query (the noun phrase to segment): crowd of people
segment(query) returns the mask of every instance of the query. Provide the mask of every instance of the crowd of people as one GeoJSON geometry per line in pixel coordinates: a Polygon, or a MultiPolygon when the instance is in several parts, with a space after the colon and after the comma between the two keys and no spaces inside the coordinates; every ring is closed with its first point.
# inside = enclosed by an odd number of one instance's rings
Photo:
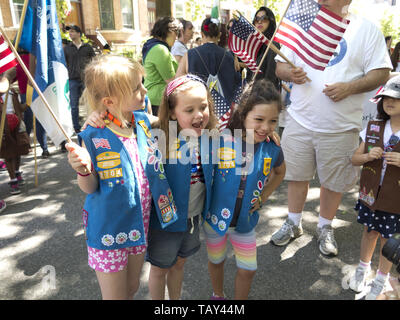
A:
{"type": "MultiPolygon", "coordinates": [[[[372,23],[347,11],[352,0],[319,0],[322,6],[350,22],[334,56],[324,71],[313,69],[288,47],[282,47],[281,52],[297,67],[293,67],[264,44],[256,56],[261,73],[255,76],[227,47],[226,34],[232,26],[233,20],[225,27],[216,19],[207,17],[201,24],[201,43],[190,49],[188,45],[194,34],[194,24],[187,20],[164,17],[155,22],[150,39],[143,45],[141,63],[113,54],[95,55],[92,48],[80,41],[81,29],[77,26],[68,27],[72,42],[64,48],[70,81],[71,109],[74,128],[83,144],[61,144],[71,166],[77,173],[78,185],[87,195],[83,211],[84,230],[87,242],[89,266],[95,270],[104,299],[131,299],[138,289],[141,269],[145,260],[150,262],[149,288],[152,299],[164,299],[167,286],[170,299],[180,299],[185,262],[200,249],[200,232],[204,232],[208,256],[208,271],[213,290],[212,299],[224,299],[224,263],[227,257],[227,239],[232,243],[236,260],[235,299],[247,299],[257,267],[256,225],[259,219],[258,211],[284,179],[288,182],[288,217],[282,226],[270,237],[273,245],[284,246],[303,234],[302,217],[310,182],[317,172],[320,183],[320,209],[316,231],[319,250],[325,256],[337,256],[339,251],[332,224],[344,193],[360,185],[359,199],[354,208],[359,212],[357,221],[364,226],[360,248],[360,261],[348,285],[355,292],[364,291],[373,253],[379,237],[381,248],[393,234],[400,233],[400,214],[397,196],[400,178],[400,42],[391,50],[380,30],[372,23]],[[362,131],[363,93],[385,86],[377,95],[377,118],[362,131]],[[79,121],[79,102],[82,92],[92,112],[81,129],[79,121]],[[226,128],[220,131],[220,102],[221,98],[231,108],[226,128]],[[285,108],[288,114],[281,140],[276,133],[280,113],[285,108]],[[286,108],[283,97],[282,80],[290,84],[290,105],[286,108]]],[[[365,299],[377,299],[385,292],[392,263],[380,254],[379,267],[365,299]]],[[[253,25],[270,40],[276,31],[275,15],[271,9],[262,6],[254,14],[253,25]]],[[[19,167],[21,153],[13,156],[13,168],[2,150],[12,187],[23,182],[19,167]]],[[[48,156],[47,144],[42,140],[43,156],[48,156]]],[[[15,103],[18,126],[22,117],[15,103]]]]}

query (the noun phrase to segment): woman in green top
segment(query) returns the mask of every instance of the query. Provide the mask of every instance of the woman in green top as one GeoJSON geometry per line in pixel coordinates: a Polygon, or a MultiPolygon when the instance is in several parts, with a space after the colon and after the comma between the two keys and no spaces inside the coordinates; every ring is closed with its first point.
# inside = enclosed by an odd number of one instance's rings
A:
{"type": "Polygon", "coordinates": [[[152,105],[152,110],[154,115],[157,115],[159,106],[161,102],[163,92],[167,84],[174,78],[178,65],[170,50],[176,39],[180,29],[182,29],[182,24],[176,19],[169,17],[165,17],[157,20],[151,32],[152,37],[145,43],[142,50],[143,63],[146,73],[144,85],[148,91],[148,96],[152,105]]]}

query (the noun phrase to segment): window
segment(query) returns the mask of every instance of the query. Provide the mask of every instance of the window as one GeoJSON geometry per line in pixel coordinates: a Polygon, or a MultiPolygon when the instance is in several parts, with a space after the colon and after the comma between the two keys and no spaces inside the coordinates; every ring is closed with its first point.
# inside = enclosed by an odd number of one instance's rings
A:
{"type": "Polygon", "coordinates": [[[134,22],[133,7],[132,0],[120,0],[122,16],[122,21],[124,29],[125,28],[134,29],[134,22]]]}
{"type": "Polygon", "coordinates": [[[12,13],[14,22],[13,20],[14,27],[19,25],[22,12],[24,3],[24,0],[12,0],[12,5],[13,11],[12,13]]]}
{"type": "Polygon", "coordinates": [[[111,30],[115,29],[114,20],[114,13],[112,0],[98,0],[99,5],[100,21],[101,29],[106,30],[111,30]]]}

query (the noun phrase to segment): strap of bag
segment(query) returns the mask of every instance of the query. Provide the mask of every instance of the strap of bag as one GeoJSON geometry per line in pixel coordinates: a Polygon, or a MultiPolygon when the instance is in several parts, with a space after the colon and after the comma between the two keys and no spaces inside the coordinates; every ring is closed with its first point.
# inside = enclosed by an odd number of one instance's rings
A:
{"type": "MultiPolygon", "coordinates": [[[[201,60],[209,75],[210,73],[211,75],[211,73],[208,68],[200,54],[200,53],[197,48],[194,48],[195,52],[197,53],[201,60]]],[[[226,50],[224,53],[224,55],[219,65],[218,69],[216,73],[217,76],[220,70],[226,54],[226,50]]]]}

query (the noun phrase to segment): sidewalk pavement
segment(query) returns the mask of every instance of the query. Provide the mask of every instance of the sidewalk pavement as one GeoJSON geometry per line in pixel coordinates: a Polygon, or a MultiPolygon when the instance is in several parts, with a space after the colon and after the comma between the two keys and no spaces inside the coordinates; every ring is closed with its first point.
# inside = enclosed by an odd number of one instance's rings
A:
{"type": "MultiPolygon", "coordinates": [[[[84,300],[101,299],[101,294],[94,271],[88,267],[86,246],[82,229],[81,210],[85,197],[78,187],[75,174],[67,162],[67,155],[50,144],[51,157],[47,159],[38,158],[38,188],[34,184],[34,158],[32,152],[23,158],[21,167],[26,183],[20,195],[10,195],[7,183],[9,179],[6,172],[0,173],[0,198],[6,199],[7,207],[0,215],[0,299],[17,299],[84,300]]],[[[274,193],[268,203],[261,211],[260,220],[256,228],[257,238],[258,269],[254,279],[249,298],[254,300],[287,299],[322,300],[352,300],[362,298],[363,294],[356,295],[346,288],[346,281],[358,263],[362,226],[356,223],[356,213],[353,209],[357,196],[357,188],[345,194],[334,223],[335,236],[339,246],[339,256],[331,258],[320,255],[316,242],[316,227],[318,219],[319,201],[318,182],[312,181],[303,217],[304,235],[284,247],[276,247],[269,242],[271,235],[283,224],[287,214],[287,184],[283,183],[274,193]]],[[[182,296],[183,300],[208,300],[212,293],[207,268],[207,256],[203,232],[201,236],[202,244],[200,251],[188,259],[185,268],[182,296]]],[[[225,292],[228,298],[233,297],[236,266],[231,246],[229,246],[228,258],[225,264],[225,292]]],[[[140,288],[135,299],[150,299],[148,288],[149,263],[145,263],[142,273],[140,288]]],[[[375,271],[378,263],[378,249],[376,249],[372,265],[375,271]]],[[[41,155],[40,146],[36,154],[41,155]]]]}

